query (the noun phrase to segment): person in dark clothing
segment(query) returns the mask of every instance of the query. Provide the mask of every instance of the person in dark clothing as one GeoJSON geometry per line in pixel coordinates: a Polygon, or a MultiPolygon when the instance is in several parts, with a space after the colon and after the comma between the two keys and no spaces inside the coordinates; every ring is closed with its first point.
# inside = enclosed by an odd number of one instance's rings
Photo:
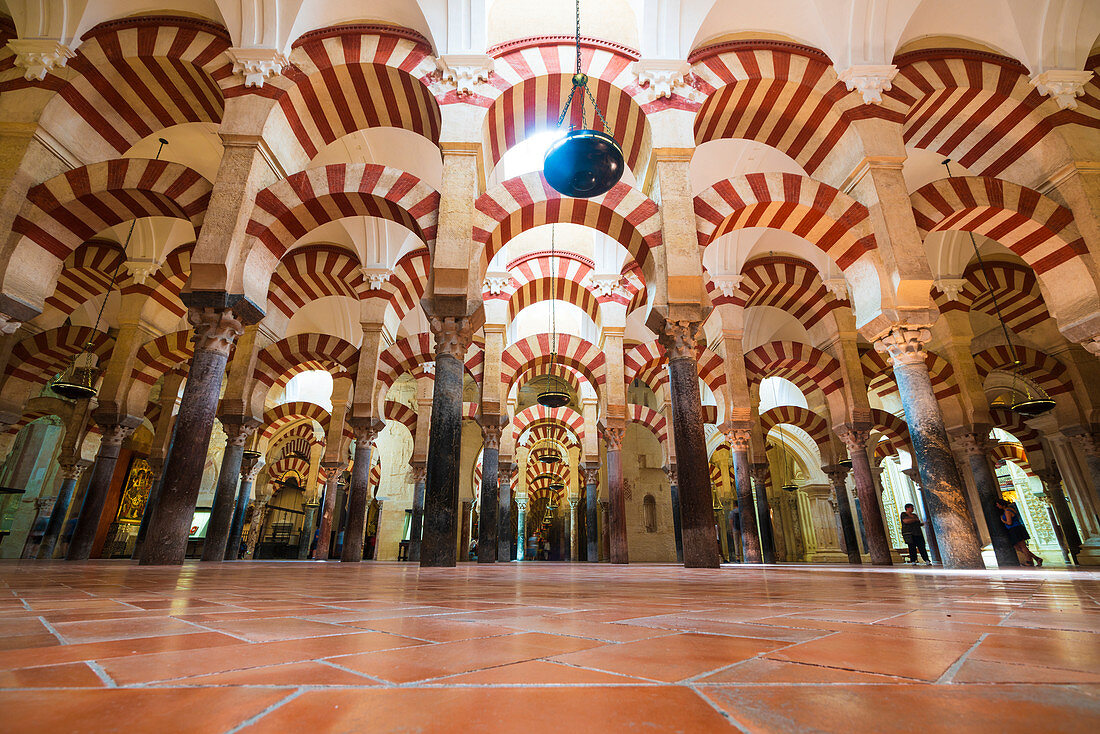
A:
{"type": "Polygon", "coordinates": [[[1026,566],[1042,566],[1043,559],[1030,551],[1027,544],[1030,537],[1015,504],[999,498],[994,503],[1001,512],[1000,519],[1006,529],[1010,541],[1026,566]]]}
{"type": "Polygon", "coordinates": [[[918,552],[925,563],[931,565],[927,551],[924,537],[921,528],[923,523],[914,511],[914,505],[910,503],[904,506],[904,510],[900,515],[903,537],[908,547],[910,563],[917,563],[917,556],[918,552]]]}

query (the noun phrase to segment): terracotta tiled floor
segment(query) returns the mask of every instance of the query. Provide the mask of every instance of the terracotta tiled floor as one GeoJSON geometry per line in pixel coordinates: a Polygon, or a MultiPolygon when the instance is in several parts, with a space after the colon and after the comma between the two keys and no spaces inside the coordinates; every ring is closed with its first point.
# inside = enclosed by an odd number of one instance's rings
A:
{"type": "Polygon", "coordinates": [[[786,731],[947,732],[1100,732],[1100,574],[1058,571],[963,573],[899,568],[882,570],[800,566],[687,571],[678,567],[532,564],[421,570],[410,564],[239,563],[155,569],[115,561],[81,564],[0,562],[0,731],[248,732],[466,732],[786,731]]]}

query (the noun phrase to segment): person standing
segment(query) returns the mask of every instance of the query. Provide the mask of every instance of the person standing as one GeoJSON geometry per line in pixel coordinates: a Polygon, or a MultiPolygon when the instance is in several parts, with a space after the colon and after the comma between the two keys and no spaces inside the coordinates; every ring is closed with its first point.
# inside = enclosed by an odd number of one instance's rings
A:
{"type": "Polygon", "coordinates": [[[1005,525],[1010,541],[1026,566],[1042,566],[1043,562],[1042,558],[1030,551],[1027,544],[1030,537],[1015,504],[999,498],[995,504],[1001,512],[1000,520],[1005,525]]]}
{"type": "Polygon", "coordinates": [[[918,551],[925,564],[931,565],[926,548],[925,539],[921,530],[923,523],[914,511],[914,506],[911,502],[904,506],[904,510],[900,515],[903,538],[908,546],[909,556],[908,562],[916,564],[918,551]]]}

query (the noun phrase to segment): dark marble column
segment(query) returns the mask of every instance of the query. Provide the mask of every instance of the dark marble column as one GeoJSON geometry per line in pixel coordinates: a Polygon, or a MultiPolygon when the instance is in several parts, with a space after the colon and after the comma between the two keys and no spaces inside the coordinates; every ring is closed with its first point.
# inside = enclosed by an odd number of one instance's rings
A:
{"type": "Polygon", "coordinates": [[[157,478],[153,483],[143,511],[132,559],[140,559],[144,542],[160,499],[165,482],[164,469],[166,457],[170,455],[175,439],[175,420],[173,419],[172,434],[169,441],[165,456],[160,458],[150,458],[149,462],[154,469],[157,478]]]}
{"type": "Polygon", "coordinates": [[[599,563],[599,538],[598,519],[599,503],[598,496],[599,464],[590,463],[585,466],[586,518],[586,561],[593,563],[599,563]]]}
{"type": "Polygon", "coordinates": [[[430,327],[435,339],[435,374],[426,477],[424,529],[420,562],[423,567],[455,567],[458,535],[458,464],[461,448],[463,381],[463,360],[472,340],[473,322],[468,318],[441,318],[429,316],[430,327]]]}
{"type": "Polygon", "coordinates": [[[720,563],[718,543],[715,533],[708,458],[703,427],[697,360],[697,335],[701,328],[699,323],[666,321],[663,332],[658,338],[669,359],[669,386],[672,409],[672,422],[681,510],[683,557],[685,567],[718,568],[720,563]]]}
{"type": "Polygon", "coordinates": [[[187,317],[194,329],[195,348],[176,420],[174,444],[165,465],[165,479],[157,509],[152,519],[139,562],[143,565],[180,565],[184,560],[189,532],[199,492],[202,474],[230,348],[243,330],[242,324],[229,309],[190,308],[187,317]]]}
{"type": "Polygon", "coordinates": [[[493,563],[497,561],[498,547],[499,517],[498,477],[499,467],[499,442],[503,428],[500,417],[492,417],[483,419],[487,422],[481,427],[484,441],[482,459],[482,481],[479,511],[477,563],[493,563]]]}
{"type": "Polygon", "coordinates": [[[627,564],[629,560],[626,525],[626,511],[625,496],[622,479],[621,452],[625,426],[603,426],[601,430],[606,443],[606,456],[610,519],[610,562],[614,564],[627,564]]]}
{"type": "Polygon", "coordinates": [[[235,502],[233,516],[225,551],[224,560],[236,560],[241,556],[240,548],[245,520],[255,478],[262,467],[260,460],[261,455],[258,451],[244,450],[240,472],[240,483],[235,502]]]}
{"type": "Polygon", "coordinates": [[[600,513],[600,552],[603,558],[609,560],[610,552],[610,522],[609,517],[610,515],[609,502],[603,501],[599,503],[600,513]]]}
{"type": "Polygon", "coordinates": [[[527,500],[526,496],[522,497],[517,497],[518,515],[516,561],[522,561],[526,559],[527,540],[526,521],[527,500]]]}
{"type": "Polygon", "coordinates": [[[867,453],[867,443],[869,439],[869,431],[850,427],[845,430],[839,431],[838,436],[847,447],[852,464],[852,472],[857,496],[859,500],[868,554],[873,565],[892,565],[891,544],[883,521],[879,493],[874,482],[867,453]]]}
{"type": "Polygon", "coordinates": [[[1046,496],[1062,529],[1062,534],[1068,553],[1074,564],[1078,564],[1077,557],[1080,551],[1082,541],[1063,489],[1060,474],[1055,467],[1036,472],[1043,484],[1046,496]]]}
{"type": "Polygon", "coordinates": [[[57,542],[63,529],[75,488],[86,466],[84,462],[74,459],[67,459],[60,462],[63,481],[61,486],[37,552],[37,560],[48,560],[52,559],[57,542]]]}
{"type": "Polygon", "coordinates": [[[308,560],[310,556],[315,524],[316,524],[320,502],[306,502],[303,507],[304,512],[302,529],[299,535],[299,544],[297,556],[299,560],[308,560]]]}
{"type": "Polygon", "coordinates": [[[966,456],[994,551],[998,567],[1017,567],[1021,565],[1015,550],[1008,536],[1007,529],[1000,520],[1000,512],[995,503],[1001,496],[997,481],[990,464],[988,453],[993,447],[988,439],[989,427],[973,426],[974,430],[960,435],[957,441],[961,452],[966,456]]]}
{"type": "Polygon", "coordinates": [[[469,561],[469,544],[471,537],[472,516],[473,500],[465,500],[461,502],[460,527],[460,531],[457,550],[459,561],[469,561]]]}
{"type": "Polygon", "coordinates": [[[756,504],[758,519],[758,527],[762,561],[767,564],[776,564],[776,557],[774,537],[769,502],[766,487],[766,479],[767,463],[755,463],[750,465],[750,474],[755,485],[756,493],[756,504]]]}
{"type": "Polygon", "coordinates": [[[369,478],[372,460],[372,443],[381,427],[379,423],[369,418],[353,418],[348,422],[355,434],[355,449],[351,474],[343,545],[341,551],[341,562],[360,562],[363,558],[366,520],[370,499],[369,478]]]}
{"type": "Polygon", "coordinates": [[[411,465],[414,483],[412,516],[410,523],[410,541],[408,557],[409,561],[419,562],[420,558],[423,529],[426,465],[422,462],[416,462],[411,465]]]}
{"type": "Polygon", "coordinates": [[[927,493],[921,485],[919,473],[917,469],[912,467],[903,471],[910,479],[921,494],[921,501],[924,507],[925,523],[922,528],[927,542],[927,549],[932,563],[937,564],[941,564],[941,558],[937,541],[934,527],[930,520],[927,509],[929,502],[927,493]]]}
{"type": "Polygon", "coordinates": [[[313,559],[323,561],[328,559],[330,549],[330,545],[339,479],[344,470],[344,464],[340,462],[326,462],[322,464],[327,472],[323,503],[321,509],[321,518],[319,528],[317,545],[314,551],[313,559]]]}
{"type": "Polygon", "coordinates": [[[1093,493],[1093,503],[1095,508],[1100,508],[1100,442],[1096,435],[1083,429],[1078,429],[1074,431],[1062,431],[1072,442],[1079,447],[1083,455],[1089,472],[1093,493]]]}
{"type": "Polygon", "coordinates": [[[731,447],[732,470],[738,506],[740,539],[742,552],[743,563],[762,563],[762,556],[755,514],[755,505],[752,492],[748,454],[751,440],[751,431],[747,428],[730,430],[726,434],[731,447]]]}
{"type": "Polygon", "coordinates": [[[673,520],[674,538],[676,553],[676,559],[677,563],[683,563],[683,543],[681,525],[680,502],[679,493],[677,483],[677,472],[675,463],[664,467],[670,486],[670,492],[673,520]]]}
{"type": "Polygon", "coordinates": [[[511,523],[512,515],[512,468],[510,464],[500,464],[498,468],[498,478],[497,541],[496,562],[510,562],[512,558],[512,527],[511,523]]]}
{"type": "Polygon", "coordinates": [[[258,422],[242,416],[226,416],[221,418],[227,441],[217,482],[212,510],[202,554],[202,562],[221,562],[225,557],[233,520],[235,501],[239,483],[245,443],[258,426],[258,422]]]}
{"type": "Polygon", "coordinates": [[[850,564],[858,565],[862,563],[853,514],[845,482],[848,469],[840,465],[823,466],[833,488],[838,513],[840,520],[844,549],[850,564]]]}
{"type": "Polygon", "coordinates": [[[87,560],[91,554],[122,444],[132,432],[135,426],[120,422],[128,417],[112,416],[96,416],[101,429],[101,442],[85,494],[74,533],[66,555],[67,560],[87,560]]]}
{"type": "Polygon", "coordinates": [[[944,566],[950,568],[984,568],[981,552],[981,543],[968,510],[961,478],[948,444],[948,438],[941,411],[932,387],[923,346],[932,336],[927,328],[897,326],[875,341],[875,348],[890,355],[914,451],[914,458],[921,476],[921,484],[928,492],[927,508],[936,533],[944,566]]]}

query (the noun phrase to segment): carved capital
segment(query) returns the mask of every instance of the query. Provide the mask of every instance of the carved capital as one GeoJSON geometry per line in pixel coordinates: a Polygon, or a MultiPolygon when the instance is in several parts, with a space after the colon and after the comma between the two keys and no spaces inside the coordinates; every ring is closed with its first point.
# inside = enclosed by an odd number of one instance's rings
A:
{"type": "Polygon", "coordinates": [[[733,452],[742,451],[746,452],[750,449],[751,439],[751,430],[742,428],[726,428],[725,434],[733,452]]]}
{"type": "Polygon", "coordinates": [[[675,465],[665,465],[663,469],[670,484],[671,485],[677,483],[677,471],[675,465]]]}
{"type": "Polygon", "coordinates": [[[86,466],[85,463],[79,460],[63,460],[59,462],[63,479],[68,480],[79,480],[86,466]]]}
{"type": "Polygon", "coordinates": [[[1076,109],[1078,105],[1076,98],[1085,95],[1085,86],[1091,79],[1093,72],[1089,70],[1074,70],[1052,69],[1037,75],[1031,79],[1030,84],[1036,88],[1040,93],[1054,99],[1060,109],[1076,109]]]}
{"type": "Polygon", "coordinates": [[[822,467],[831,484],[836,488],[842,488],[849,472],[848,468],[836,464],[822,467]]]}
{"type": "Polygon", "coordinates": [[[473,331],[473,325],[471,319],[464,317],[457,318],[451,317],[440,318],[435,316],[429,316],[429,323],[431,331],[435,338],[435,353],[436,359],[445,355],[452,356],[460,361],[464,360],[466,352],[472,343],[473,331]]]}
{"type": "Polygon", "coordinates": [[[236,339],[243,333],[243,325],[229,309],[189,308],[187,317],[194,330],[191,341],[195,343],[195,351],[208,351],[227,356],[236,339]]]}
{"type": "Polygon", "coordinates": [[[865,451],[870,434],[868,430],[849,428],[836,433],[848,450],[850,455],[854,455],[858,452],[865,451]]]}
{"type": "Polygon", "coordinates": [[[860,95],[864,104],[882,104],[882,93],[892,89],[892,80],[898,72],[898,68],[893,65],[857,65],[838,72],[838,79],[844,83],[849,91],[857,91],[860,95]]]}
{"type": "Polygon", "coordinates": [[[934,281],[935,287],[940,290],[948,301],[960,301],[961,296],[969,281],[961,278],[939,278],[934,281]]]}
{"type": "Polygon", "coordinates": [[[731,275],[714,278],[711,281],[723,296],[729,298],[737,294],[744,276],[740,274],[731,275]]]}
{"type": "Polygon", "coordinates": [[[665,348],[669,361],[680,359],[687,359],[696,360],[698,347],[697,338],[702,326],[701,322],[673,321],[666,320],[662,332],[659,336],[658,341],[665,348]]]}
{"type": "Polygon", "coordinates": [[[874,341],[875,350],[887,354],[895,365],[906,365],[924,362],[927,356],[924,346],[931,340],[931,332],[927,326],[920,326],[898,325],[893,327],[874,341]]]}
{"type": "Polygon", "coordinates": [[[632,68],[637,78],[639,86],[650,89],[655,99],[671,97],[676,88],[686,86],[685,78],[690,70],[690,66],[686,61],[678,59],[643,59],[633,63],[632,68]]]}
{"type": "Polygon", "coordinates": [[[99,424],[101,435],[101,446],[120,446],[132,433],[135,427],[117,423],[99,424]]]}
{"type": "Polygon", "coordinates": [[[485,54],[446,54],[437,58],[437,65],[441,79],[445,82],[454,86],[459,96],[471,95],[475,93],[477,84],[488,82],[494,70],[494,58],[485,54]]]}
{"type": "Polygon", "coordinates": [[[383,422],[373,418],[351,418],[348,423],[354,435],[357,445],[360,446],[373,441],[384,426],[383,422]]]}
{"type": "Polygon", "coordinates": [[[511,284],[511,276],[506,273],[498,274],[495,273],[491,274],[487,274],[483,283],[483,291],[491,295],[499,295],[511,284]]]}
{"type": "Polygon", "coordinates": [[[376,291],[381,290],[392,274],[392,270],[381,268],[361,268],[360,272],[369,291],[376,291]]]}
{"type": "Polygon", "coordinates": [[[14,39],[8,42],[9,49],[15,54],[14,66],[24,70],[24,80],[29,81],[43,81],[48,74],[67,65],[68,59],[73,58],[76,54],[64,44],[50,39],[14,39]]]}
{"type": "Polygon", "coordinates": [[[837,300],[847,300],[849,296],[847,282],[842,276],[838,278],[832,278],[823,280],[823,284],[827,291],[837,300]]]}
{"type": "Polygon", "coordinates": [[[262,88],[267,78],[280,75],[289,62],[285,56],[274,49],[258,48],[229,48],[226,52],[233,64],[232,70],[233,74],[244,78],[245,86],[251,88],[262,88]]]}
{"type": "Polygon", "coordinates": [[[499,442],[504,427],[498,424],[487,423],[482,426],[482,432],[484,443],[484,449],[499,450],[499,442]]]}
{"type": "Polygon", "coordinates": [[[625,435],[625,427],[617,426],[600,426],[600,432],[606,443],[608,451],[620,451],[622,447],[622,442],[625,435]]]}
{"type": "Polygon", "coordinates": [[[426,479],[426,464],[422,462],[417,462],[410,465],[410,470],[414,484],[424,482],[426,479]]]}
{"type": "Polygon", "coordinates": [[[243,447],[247,441],[257,429],[259,426],[259,422],[253,419],[242,416],[224,416],[219,418],[227,438],[227,445],[243,447]]]}
{"type": "Polygon", "coordinates": [[[585,485],[598,484],[599,476],[599,465],[587,465],[584,469],[585,485]]]}

